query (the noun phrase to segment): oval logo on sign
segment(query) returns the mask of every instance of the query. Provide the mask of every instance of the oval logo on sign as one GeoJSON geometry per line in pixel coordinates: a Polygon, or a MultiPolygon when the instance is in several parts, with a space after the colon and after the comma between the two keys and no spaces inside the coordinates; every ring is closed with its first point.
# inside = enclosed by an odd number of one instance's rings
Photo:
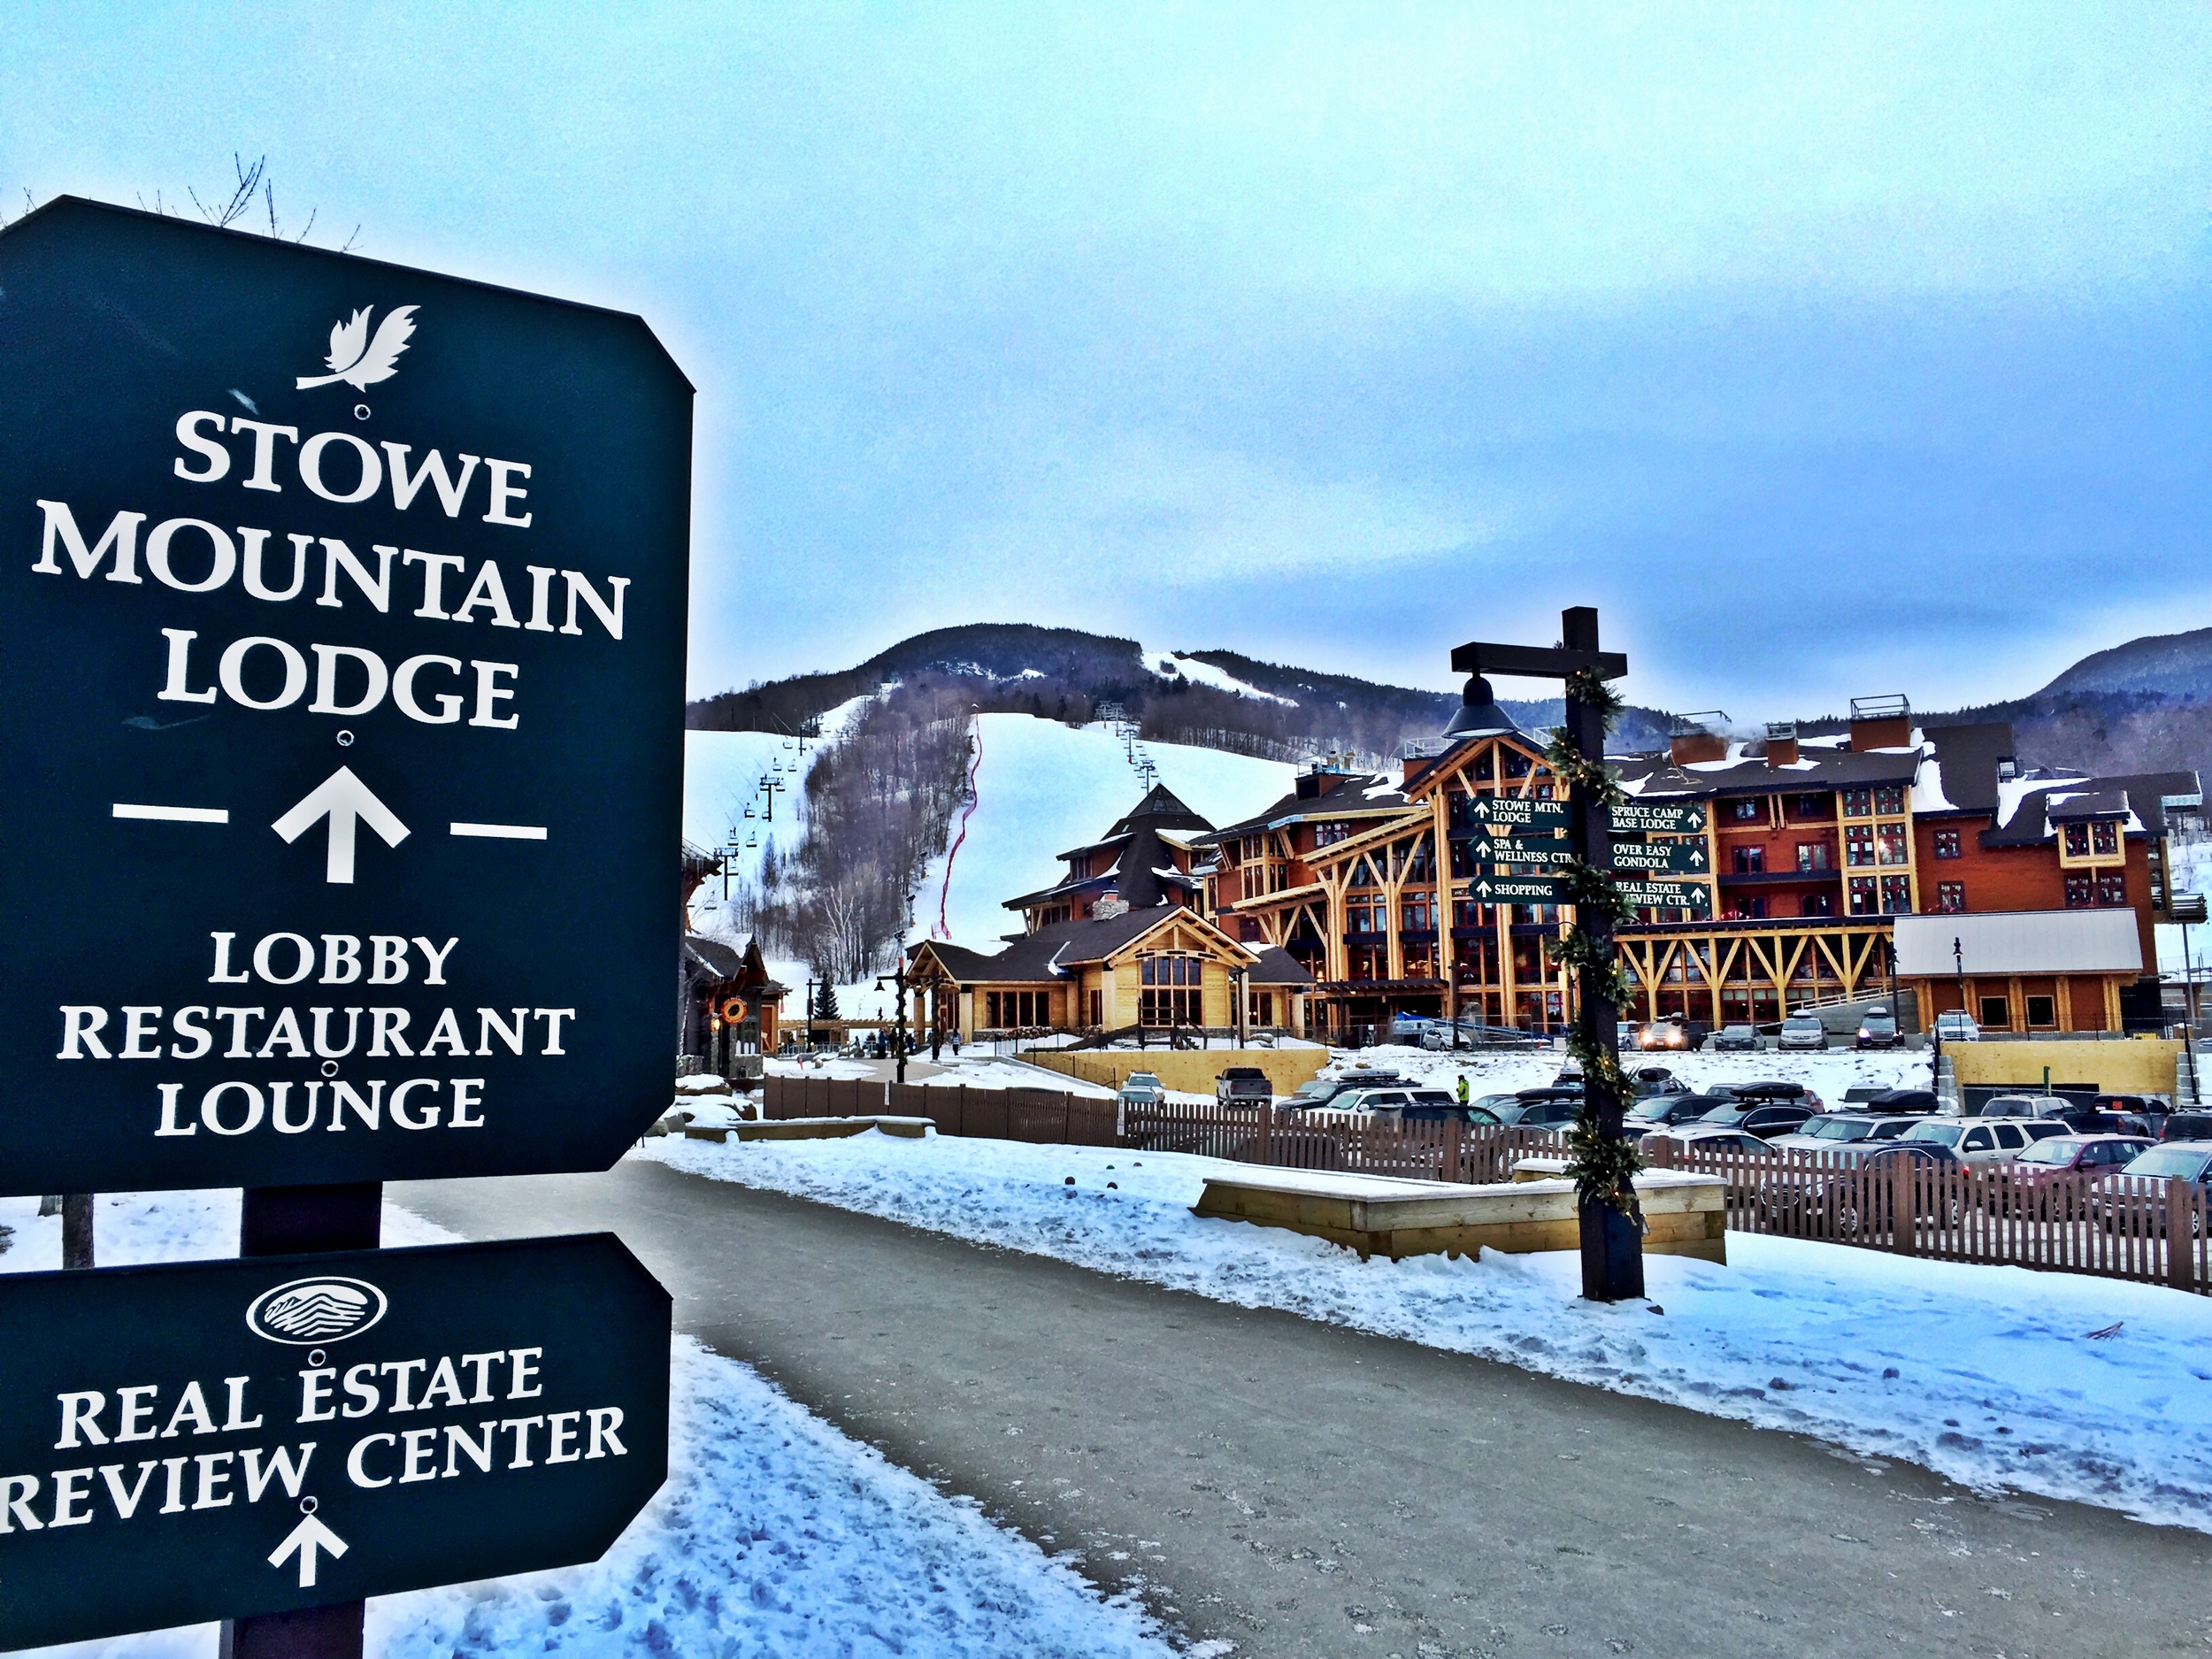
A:
{"type": "Polygon", "coordinates": [[[281,1343],[303,1346],[342,1340],[376,1325],[387,1311],[388,1301],[381,1290],[365,1281],[349,1278],[326,1276],[291,1281],[265,1292],[249,1307],[246,1317],[250,1328],[265,1339],[281,1343]]]}

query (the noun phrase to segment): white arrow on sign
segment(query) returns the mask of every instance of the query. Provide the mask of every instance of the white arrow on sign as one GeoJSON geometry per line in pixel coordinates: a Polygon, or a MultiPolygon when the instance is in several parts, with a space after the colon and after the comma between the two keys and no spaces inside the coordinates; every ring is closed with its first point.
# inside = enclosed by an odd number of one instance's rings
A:
{"type": "Polygon", "coordinates": [[[272,1567],[281,1567],[288,1557],[296,1553],[299,1559],[299,1588],[311,1588],[317,1585],[318,1551],[326,1552],[334,1560],[342,1556],[349,1549],[347,1543],[311,1513],[304,1517],[267,1558],[272,1567]]]}
{"type": "Polygon", "coordinates": [[[329,822],[326,880],[334,884],[351,884],[354,880],[357,822],[365,822],[389,847],[396,848],[411,832],[348,767],[342,766],[271,826],[290,844],[315,823],[327,816],[329,822]]]}

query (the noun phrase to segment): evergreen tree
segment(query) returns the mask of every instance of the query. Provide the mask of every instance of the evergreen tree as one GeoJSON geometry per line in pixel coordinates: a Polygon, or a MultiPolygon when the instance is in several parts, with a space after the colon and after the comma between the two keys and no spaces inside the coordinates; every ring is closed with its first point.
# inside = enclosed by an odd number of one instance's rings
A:
{"type": "Polygon", "coordinates": [[[814,1018],[833,1020],[841,1018],[833,985],[826,978],[820,983],[817,992],[814,1018]]]}

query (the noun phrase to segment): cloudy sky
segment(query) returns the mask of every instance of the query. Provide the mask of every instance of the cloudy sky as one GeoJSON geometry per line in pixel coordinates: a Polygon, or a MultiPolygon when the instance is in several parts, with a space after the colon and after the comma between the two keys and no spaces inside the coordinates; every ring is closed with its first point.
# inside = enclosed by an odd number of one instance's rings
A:
{"type": "Polygon", "coordinates": [[[0,59],[0,191],[149,201],[222,188],[235,150],[269,156],[279,210],[365,252],[642,312],[699,386],[693,689],[849,664],[917,629],[987,618],[1066,625],[1443,687],[1448,647],[1468,637],[1551,639],[1561,605],[1594,602],[1632,659],[1635,700],[1765,718],[1901,689],[1923,707],[2027,692],[2081,653],[2140,634],[2212,625],[2207,255],[2212,246],[2212,25],[2197,5],[1896,7],[507,7],[178,8],[12,7],[0,59]]]}

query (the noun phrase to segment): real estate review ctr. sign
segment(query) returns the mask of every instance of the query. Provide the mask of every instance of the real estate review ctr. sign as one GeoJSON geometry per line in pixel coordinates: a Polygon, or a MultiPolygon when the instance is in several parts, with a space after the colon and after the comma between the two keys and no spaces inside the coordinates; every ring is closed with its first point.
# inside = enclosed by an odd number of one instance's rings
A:
{"type": "Polygon", "coordinates": [[[659,1487],[665,1474],[671,1301],[615,1237],[596,1236],[0,1277],[9,1340],[0,1346],[0,1649],[303,1608],[597,1558],[659,1487]]]}
{"type": "Polygon", "coordinates": [[[676,936],[691,388],[639,319],[65,197],[0,233],[0,1170],[13,1193],[313,1183],[605,1167],[665,1103],[676,936]]]}

